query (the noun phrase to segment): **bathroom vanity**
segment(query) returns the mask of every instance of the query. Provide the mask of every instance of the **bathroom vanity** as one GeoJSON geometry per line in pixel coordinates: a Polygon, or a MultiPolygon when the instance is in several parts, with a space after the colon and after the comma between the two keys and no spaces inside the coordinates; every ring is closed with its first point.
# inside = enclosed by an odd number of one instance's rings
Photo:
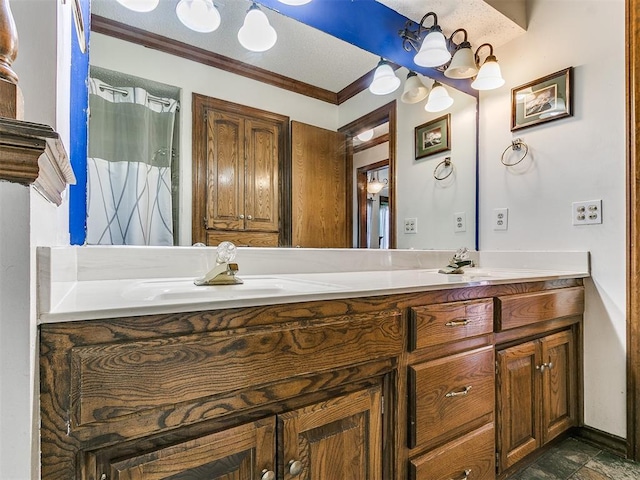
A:
{"type": "MultiPolygon", "coordinates": [[[[508,468],[581,421],[581,324],[584,307],[583,277],[588,276],[587,254],[576,254],[577,263],[562,270],[486,268],[468,268],[463,275],[441,275],[434,266],[446,253],[395,252],[382,260],[382,253],[348,251],[352,264],[333,258],[344,271],[322,272],[316,264],[331,269],[325,257],[313,259],[313,252],[291,252],[292,256],[311,255],[297,273],[276,272],[272,263],[270,276],[246,272],[246,293],[212,295],[213,290],[193,290],[185,278],[158,281],[156,266],[137,267],[147,278],[128,278],[125,265],[114,280],[102,269],[99,279],[87,280],[83,267],[86,250],[75,249],[76,263],[68,262],[71,249],[39,251],[42,283],[40,339],[42,479],[175,479],[198,478],[270,479],[492,479],[508,475],[508,468]],[[369,268],[352,272],[354,255],[369,268]],[[120,295],[108,308],[105,298],[120,295]],[[85,299],[91,290],[100,294],[85,299]]],[[[252,265],[254,250],[238,260],[239,266],[252,265]]],[[[191,266],[183,259],[175,262],[187,271],[191,266]]]]}

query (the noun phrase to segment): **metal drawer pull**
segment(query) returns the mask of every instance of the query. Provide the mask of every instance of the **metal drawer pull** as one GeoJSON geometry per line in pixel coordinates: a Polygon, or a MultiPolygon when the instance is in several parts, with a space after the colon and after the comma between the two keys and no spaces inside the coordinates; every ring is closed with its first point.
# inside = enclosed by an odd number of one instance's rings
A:
{"type": "Polygon", "coordinates": [[[260,479],[263,480],[275,480],[275,473],[272,471],[265,469],[263,469],[261,473],[261,475],[260,479]]]}
{"type": "Polygon", "coordinates": [[[469,386],[465,386],[463,390],[461,391],[455,392],[453,391],[446,394],[445,397],[449,398],[454,397],[467,395],[472,387],[470,384],[469,386]]]}
{"type": "Polygon", "coordinates": [[[299,475],[303,469],[303,465],[301,461],[295,460],[290,460],[288,464],[289,470],[290,475],[295,476],[299,475]]]}
{"type": "Polygon", "coordinates": [[[450,321],[445,323],[445,326],[452,327],[461,326],[465,326],[469,324],[470,323],[468,319],[464,319],[462,320],[458,320],[450,321]]]}
{"type": "Polygon", "coordinates": [[[471,472],[471,469],[465,469],[462,476],[454,479],[453,477],[451,480],[468,480],[469,476],[471,472]]]}
{"type": "Polygon", "coordinates": [[[554,365],[553,362],[548,362],[550,363],[543,363],[542,365],[536,366],[536,369],[540,371],[540,372],[544,372],[545,369],[552,369],[554,365]]]}

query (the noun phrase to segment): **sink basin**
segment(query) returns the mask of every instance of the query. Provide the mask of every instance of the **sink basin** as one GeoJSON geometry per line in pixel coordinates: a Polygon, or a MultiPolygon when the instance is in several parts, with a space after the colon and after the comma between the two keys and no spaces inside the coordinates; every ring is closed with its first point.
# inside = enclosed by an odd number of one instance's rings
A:
{"type": "Polygon", "coordinates": [[[338,290],[339,286],[331,284],[298,279],[294,280],[276,277],[262,276],[239,276],[245,283],[237,285],[197,286],[193,283],[193,279],[165,279],[140,281],[123,293],[123,297],[128,299],[150,301],[201,301],[205,302],[229,300],[247,298],[259,298],[280,295],[307,293],[320,293],[338,290]]]}

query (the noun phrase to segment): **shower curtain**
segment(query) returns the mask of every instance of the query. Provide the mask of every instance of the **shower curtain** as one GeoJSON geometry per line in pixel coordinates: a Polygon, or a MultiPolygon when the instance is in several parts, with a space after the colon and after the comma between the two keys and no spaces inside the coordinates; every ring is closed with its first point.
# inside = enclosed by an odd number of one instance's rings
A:
{"type": "Polygon", "coordinates": [[[114,245],[173,245],[171,182],[172,140],[178,102],[174,99],[154,97],[142,88],[113,87],[97,79],[91,78],[89,86],[89,104],[90,112],[89,129],[87,231],[87,244],[114,245]]]}

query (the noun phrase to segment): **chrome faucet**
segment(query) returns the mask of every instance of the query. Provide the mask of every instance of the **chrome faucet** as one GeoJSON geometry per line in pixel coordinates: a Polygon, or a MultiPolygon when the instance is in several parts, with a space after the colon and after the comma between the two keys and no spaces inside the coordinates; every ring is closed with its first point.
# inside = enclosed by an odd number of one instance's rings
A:
{"type": "Polygon", "coordinates": [[[474,266],[473,261],[469,257],[468,249],[466,247],[462,247],[456,251],[454,255],[450,260],[448,265],[442,269],[439,270],[439,273],[450,274],[460,274],[464,273],[463,267],[469,266],[472,267],[474,266]]]}
{"type": "Polygon", "coordinates": [[[239,269],[237,263],[230,263],[236,257],[236,247],[232,242],[224,241],[219,244],[217,248],[216,266],[207,273],[204,277],[194,280],[195,285],[201,286],[214,285],[233,285],[242,284],[243,280],[235,276],[239,269]]]}

